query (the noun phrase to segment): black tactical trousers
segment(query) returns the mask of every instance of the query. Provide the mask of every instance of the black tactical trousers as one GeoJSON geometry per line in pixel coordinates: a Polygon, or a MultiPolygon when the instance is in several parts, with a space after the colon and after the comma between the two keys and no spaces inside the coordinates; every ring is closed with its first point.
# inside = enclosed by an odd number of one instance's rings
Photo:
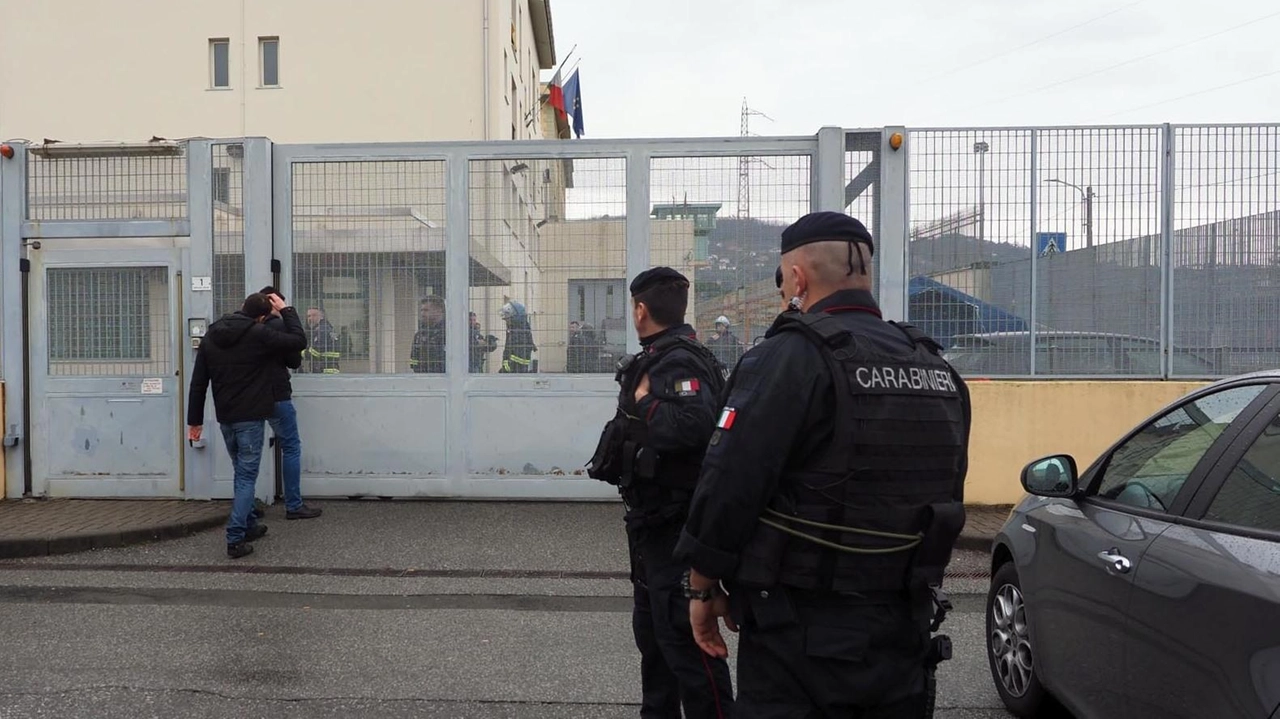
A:
{"type": "Polygon", "coordinates": [[[802,719],[836,717],[844,719],[915,719],[926,716],[925,642],[921,627],[913,620],[909,602],[891,597],[851,597],[828,593],[806,592],[779,587],[767,591],[739,589],[733,615],[741,618],[737,668],[739,692],[735,713],[739,719],[802,719]]]}
{"type": "Polygon", "coordinates": [[[708,656],[694,643],[688,612],[688,602],[681,589],[681,580],[685,567],[671,559],[681,527],[680,522],[667,522],[660,526],[628,530],[634,590],[633,631],[641,657],[642,702],[641,718],[680,719],[682,705],[686,719],[730,718],[733,704],[731,678],[726,660],[708,656]]]}

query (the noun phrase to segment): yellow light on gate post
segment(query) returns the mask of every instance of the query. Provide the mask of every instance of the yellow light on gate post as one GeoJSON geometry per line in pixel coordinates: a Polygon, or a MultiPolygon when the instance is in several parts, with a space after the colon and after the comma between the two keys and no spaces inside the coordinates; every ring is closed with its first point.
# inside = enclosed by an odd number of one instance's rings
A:
{"type": "Polygon", "coordinates": [[[889,144],[891,148],[896,151],[901,148],[903,141],[903,134],[895,132],[889,137],[889,144]]]}

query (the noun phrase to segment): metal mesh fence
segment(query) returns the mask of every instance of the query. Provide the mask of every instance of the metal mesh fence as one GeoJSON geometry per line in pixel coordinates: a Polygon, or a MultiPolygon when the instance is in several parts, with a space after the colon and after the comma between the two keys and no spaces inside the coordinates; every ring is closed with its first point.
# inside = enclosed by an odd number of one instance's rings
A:
{"type": "Polygon", "coordinates": [[[690,278],[692,285],[687,319],[727,366],[732,367],[743,351],[762,337],[784,305],[773,275],[779,263],[780,232],[811,209],[811,158],[805,155],[749,157],[685,157],[652,159],[650,168],[651,200],[650,264],[673,266],[690,278]],[[722,331],[722,319],[728,320],[728,332],[722,331]]]}
{"type": "Polygon", "coordinates": [[[1029,285],[1031,177],[1031,131],[944,130],[912,132],[909,173],[910,193],[908,319],[952,350],[954,363],[964,371],[1003,374],[1029,374],[1030,349],[989,345],[967,337],[1007,332],[1025,333],[1029,327],[1032,306],[1029,285]],[[1018,292],[1013,281],[1002,283],[996,278],[1002,274],[1014,274],[1026,289],[1018,292]],[[981,358],[970,358],[963,350],[971,341],[979,347],[981,358]]]}
{"type": "Polygon", "coordinates": [[[444,299],[445,295],[445,166],[443,161],[398,160],[392,161],[344,161],[295,163],[292,169],[294,293],[293,304],[307,314],[311,343],[301,372],[332,374],[444,373],[445,369],[444,299]]]}
{"type": "Polygon", "coordinates": [[[187,217],[187,172],[185,146],[165,144],[98,148],[54,145],[34,146],[28,153],[28,218],[34,220],[97,220],[182,219],[187,217]]]}
{"type": "Polygon", "coordinates": [[[617,358],[625,352],[627,327],[626,228],[626,161],[621,158],[471,160],[470,292],[470,371],[474,373],[613,373],[617,358]]]}
{"type": "Polygon", "coordinates": [[[1161,175],[1163,167],[1163,134],[1159,128],[1074,128],[1037,131],[1037,176],[1035,237],[1036,267],[1036,301],[1032,318],[1037,328],[1035,373],[1047,375],[1131,375],[1160,376],[1162,369],[1160,330],[1161,291],[1159,245],[1161,230],[1161,175]]]}
{"type": "MultiPolygon", "coordinates": [[[[934,130],[912,134],[909,317],[948,347],[949,357],[961,372],[972,375],[1119,376],[1160,376],[1163,365],[1161,337],[1161,263],[1163,132],[1153,128],[1073,128],[1030,130],[934,130]]],[[[1179,364],[1193,359],[1180,355],[1179,364]]]]}
{"type": "Polygon", "coordinates": [[[48,369],[50,376],[168,376],[172,371],[173,326],[171,315],[168,268],[162,267],[129,267],[125,268],[49,268],[46,275],[46,292],[48,327],[48,369]]]}
{"type": "Polygon", "coordinates": [[[1173,375],[1203,374],[1202,365],[1213,374],[1234,374],[1280,366],[1280,210],[1280,125],[1258,126],[1177,127],[1174,131],[1174,172],[1173,225],[1170,251],[1172,263],[1172,342],[1175,349],[1173,375]]]}
{"type": "Polygon", "coordinates": [[[243,144],[217,144],[212,147],[212,181],[211,196],[213,223],[213,246],[212,287],[215,318],[237,310],[248,293],[245,282],[244,247],[244,198],[243,144]]]}

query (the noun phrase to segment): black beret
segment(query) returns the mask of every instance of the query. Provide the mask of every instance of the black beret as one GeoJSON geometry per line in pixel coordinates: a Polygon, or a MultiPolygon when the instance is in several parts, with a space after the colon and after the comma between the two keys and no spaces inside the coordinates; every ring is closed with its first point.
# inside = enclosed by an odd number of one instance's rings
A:
{"type": "Polygon", "coordinates": [[[687,278],[672,268],[663,266],[650,269],[638,274],[630,284],[630,295],[635,296],[660,283],[676,281],[684,282],[687,287],[688,282],[687,278]]]}
{"type": "Polygon", "coordinates": [[[874,248],[871,235],[864,225],[858,220],[840,212],[823,211],[807,214],[785,229],[781,236],[781,253],[785,254],[805,244],[823,241],[841,241],[867,245],[870,253],[874,256],[874,248]]]}
{"type": "Polygon", "coordinates": [[[777,288],[782,288],[783,274],[780,265],[776,270],[775,275],[775,283],[777,288]]]}

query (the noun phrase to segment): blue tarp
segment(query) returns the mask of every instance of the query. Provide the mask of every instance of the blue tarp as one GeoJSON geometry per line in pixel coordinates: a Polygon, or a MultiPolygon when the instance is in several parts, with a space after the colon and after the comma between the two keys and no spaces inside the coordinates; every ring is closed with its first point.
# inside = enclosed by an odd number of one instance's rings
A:
{"type": "Polygon", "coordinates": [[[1029,330],[1029,323],[1023,319],[957,289],[922,276],[910,278],[908,289],[910,322],[927,333],[945,347],[949,347],[955,335],[997,332],[1024,332],[1029,330]]]}

